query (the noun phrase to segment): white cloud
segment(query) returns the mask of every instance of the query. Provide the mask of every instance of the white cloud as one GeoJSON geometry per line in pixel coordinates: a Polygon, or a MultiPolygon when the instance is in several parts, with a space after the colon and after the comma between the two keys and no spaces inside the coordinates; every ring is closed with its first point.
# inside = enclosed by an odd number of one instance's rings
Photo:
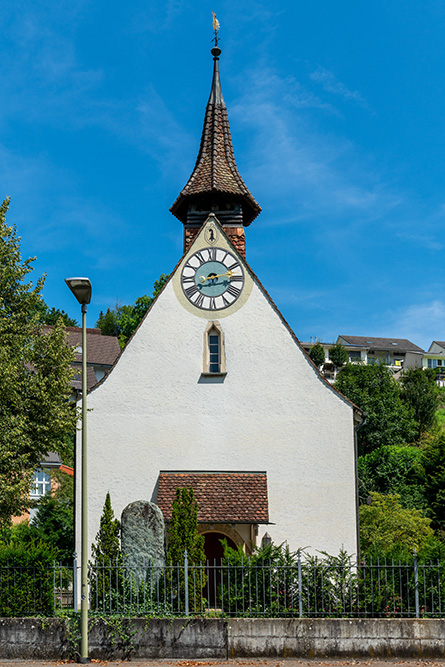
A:
{"type": "Polygon", "coordinates": [[[445,339],[445,301],[441,299],[434,299],[423,303],[413,304],[405,308],[394,311],[391,317],[392,322],[388,336],[393,335],[400,337],[407,338],[427,350],[433,340],[441,340],[445,339]]]}
{"type": "Polygon", "coordinates": [[[351,100],[367,108],[369,108],[364,97],[357,91],[351,91],[341,82],[337,79],[333,73],[322,67],[319,67],[309,75],[312,81],[322,84],[324,90],[342,97],[346,100],[351,100]]]}
{"type": "MultiPolygon", "coordinates": [[[[243,133],[249,128],[255,144],[248,149],[251,157],[247,170],[242,170],[249,182],[256,181],[256,186],[259,191],[292,203],[295,216],[300,216],[303,210],[306,219],[324,216],[327,221],[342,215],[342,226],[344,230],[349,224],[361,225],[381,217],[400,203],[400,196],[389,190],[375,172],[375,167],[368,167],[368,157],[362,154],[346,137],[321,134],[315,124],[308,119],[306,114],[301,113],[303,109],[314,108],[331,115],[335,112],[334,108],[307,90],[293,78],[282,79],[273,70],[260,68],[243,76],[243,91],[236,103],[230,105],[230,113],[234,118],[237,127],[244,124],[243,133]]],[[[283,217],[289,219],[288,212],[283,212],[283,217]]],[[[275,219],[275,224],[281,224],[281,220],[275,219]]]]}

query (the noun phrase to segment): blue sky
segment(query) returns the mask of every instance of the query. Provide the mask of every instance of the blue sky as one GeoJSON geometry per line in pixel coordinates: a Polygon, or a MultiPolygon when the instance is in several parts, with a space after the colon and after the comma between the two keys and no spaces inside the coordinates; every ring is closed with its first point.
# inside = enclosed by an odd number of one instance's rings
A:
{"type": "Polygon", "coordinates": [[[93,283],[93,301],[88,313],[92,327],[100,311],[150,292],[159,273],[170,273],[182,253],[182,224],[167,211],[194,167],[211,80],[211,11],[215,11],[221,25],[221,77],[239,172],[264,211],[247,231],[247,259],[301,341],[315,336],[329,343],[339,334],[407,337],[423,347],[445,338],[444,222],[445,3],[438,0],[400,0],[291,2],[287,0],[200,0],[134,0],[130,3],[78,0],[0,1],[2,36],[0,44],[0,197],[12,196],[8,222],[16,224],[22,239],[23,256],[37,256],[34,275],[47,274],[44,296],[47,303],[78,317],[78,308],[63,280],[68,275],[88,275],[93,283]]]}

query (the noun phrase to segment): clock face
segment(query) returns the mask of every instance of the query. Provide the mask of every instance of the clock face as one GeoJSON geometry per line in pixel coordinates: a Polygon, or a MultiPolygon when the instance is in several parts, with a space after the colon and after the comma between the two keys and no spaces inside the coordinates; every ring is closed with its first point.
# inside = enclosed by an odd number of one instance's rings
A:
{"type": "Polygon", "coordinates": [[[228,251],[220,248],[209,247],[199,250],[189,257],[183,268],[181,275],[181,284],[184,294],[190,303],[200,309],[212,311],[221,310],[230,306],[236,301],[242,292],[244,285],[244,271],[238,259],[228,251]]]}

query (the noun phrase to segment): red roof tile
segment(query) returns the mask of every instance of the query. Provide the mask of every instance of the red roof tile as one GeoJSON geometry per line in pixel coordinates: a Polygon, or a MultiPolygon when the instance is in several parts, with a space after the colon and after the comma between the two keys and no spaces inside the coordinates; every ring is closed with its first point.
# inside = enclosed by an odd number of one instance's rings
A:
{"type": "Polygon", "coordinates": [[[267,476],[266,472],[173,472],[161,471],[158,479],[157,503],[163,513],[165,521],[170,521],[173,501],[176,495],[176,488],[192,487],[198,504],[198,523],[269,523],[268,509],[267,476]]]}

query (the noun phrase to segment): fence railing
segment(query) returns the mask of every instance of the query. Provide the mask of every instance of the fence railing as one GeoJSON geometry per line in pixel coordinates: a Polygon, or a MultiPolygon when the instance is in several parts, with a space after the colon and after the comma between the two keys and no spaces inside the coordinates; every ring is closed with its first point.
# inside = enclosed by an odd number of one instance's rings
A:
{"type": "MultiPolygon", "coordinates": [[[[191,565],[185,560],[183,564],[163,566],[143,559],[119,559],[89,566],[90,611],[104,614],[173,616],[204,615],[210,613],[236,617],[444,617],[445,562],[418,562],[416,555],[411,562],[371,561],[357,564],[350,561],[339,563],[317,559],[304,561],[299,554],[292,565],[271,562],[252,564],[247,558],[240,561],[191,565]]],[[[55,565],[51,568],[24,568],[10,564],[0,566],[0,616],[51,615],[58,611],[77,609],[78,566],[75,560],[72,566],[55,565]]]]}

